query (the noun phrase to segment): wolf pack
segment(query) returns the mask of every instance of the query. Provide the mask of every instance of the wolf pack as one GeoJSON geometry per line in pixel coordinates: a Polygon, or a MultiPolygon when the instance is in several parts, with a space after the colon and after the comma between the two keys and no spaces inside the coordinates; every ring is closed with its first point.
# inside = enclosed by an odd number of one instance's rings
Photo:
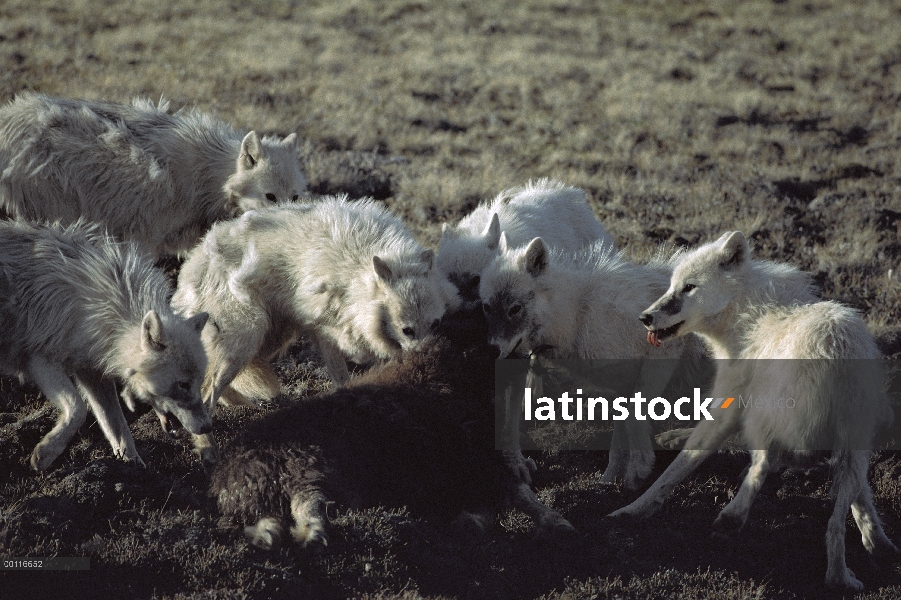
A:
{"type": "MultiPolygon", "coordinates": [[[[168,433],[180,425],[192,434],[199,457],[211,471],[211,492],[223,514],[241,521],[251,542],[268,549],[281,543],[285,526],[304,547],[323,548],[329,541],[323,505],[331,490],[353,488],[358,499],[380,463],[396,462],[396,477],[427,478],[439,503],[450,480],[457,489],[478,482],[482,503],[511,503],[536,520],[537,533],[560,542],[576,531],[564,517],[540,503],[529,486],[535,463],[518,452],[495,451],[490,431],[466,449],[458,446],[465,434],[433,435],[427,427],[463,427],[440,405],[470,399],[458,412],[494,410],[493,359],[537,355],[583,359],[638,359],[712,356],[718,365],[710,394],[722,396],[743,387],[807,400],[805,412],[734,411],[678,433],[684,449],[642,496],[610,517],[646,518],[659,509],[676,486],[733,434],[740,434],[750,451],[751,465],[738,491],[712,525],[721,536],[741,529],[764,479],[779,463],[815,453],[817,440],[834,439],[830,460],[835,506],[826,531],[826,584],[863,589],[845,562],[845,520],[850,509],[868,552],[899,552],[882,529],[866,474],[876,429],[893,418],[881,379],[850,374],[838,385],[816,369],[776,377],[755,366],[769,359],[881,359],[881,354],[857,311],[817,297],[810,276],[795,267],[754,258],[747,237],[735,230],[694,249],[665,250],[643,263],[630,262],[592,211],[586,192],[546,178],[502,191],[454,225],[443,223],[437,251],[422,246],[400,218],[376,200],[310,196],[302,169],[296,133],[280,138],[242,132],[202,112],[139,99],[131,105],[64,99],[24,92],[0,110],[0,232],[0,363],[4,374],[33,382],[60,413],[57,422],[30,455],[33,468],[42,472],[55,463],[91,411],[117,457],[143,467],[121,405],[149,404],[168,433]],[[332,384],[332,393],[277,410],[221,450],[214,439],[217,405],[257,405],[280,394],[280,382],[271,361],[301,337],[314,343],[332,384]],[[171,254],[183,259],[175,290],[154,263],[171,254]],[[435,459],[418,460],[416,446],[437,446],[435,459]],[[351,377],[348,361],[371,370],[351,377]],[[381,438],[361,427],[381,428],[395,433],[381,438]]],[[[621,480],[632,490],[644,485],[654,465],[653,437],[647,421],[618,423],[602,482],[621,480]]],[[[639,371],[633,385],[652,397],[663,382],[639,371]]]]}

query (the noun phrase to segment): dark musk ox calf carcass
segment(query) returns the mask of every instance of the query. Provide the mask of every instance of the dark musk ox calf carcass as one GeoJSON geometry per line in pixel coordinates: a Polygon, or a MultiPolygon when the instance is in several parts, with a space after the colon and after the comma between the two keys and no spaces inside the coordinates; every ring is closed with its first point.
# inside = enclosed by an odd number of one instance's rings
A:
{"type": "Polygon", "coordinates": [[[572,536],[574,529],[561,515],[539,502],[525,480],[520,457],[494,450],[494,364],[488,347],[484,319],[479,315],[450,315],[422,349],[370,371],[332,393],[299,401],[296,405],[276,411],[249,425],[237,440],[227,448],[212,475],[211,492],[224,516],[246,524],[245,533],[253,543],[266,549],[280,544],[288,525],[296,542],[311,547],[327,545],[325,501],[355,508],[370,506],[406,506],[413,514],[450,519],[465,511],[503,508],[512,504],[536,521],[538,536],[552,539],[572,536]]]}

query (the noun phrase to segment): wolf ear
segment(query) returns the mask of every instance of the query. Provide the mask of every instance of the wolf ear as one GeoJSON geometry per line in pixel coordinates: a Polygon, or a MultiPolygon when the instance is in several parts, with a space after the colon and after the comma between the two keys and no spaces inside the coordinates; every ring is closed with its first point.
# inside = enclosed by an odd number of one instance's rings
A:
{"type": "Polygon", "coordinates": [[[380,279],[386,282],[390,282],[393,277],[393,274],[389,266],[381,259],[377,256],[373,256],[373,265],[375,273],[380,279]]]}
{"type": "Polygon", "coordinates": [[[421,253],[420,257],[423,262],[427,267],[428,271],[432,269],[434,261],[434,251],[430,249],[426,249],[421,253]]]}
{"type": "Polygon", "coordinates": [[[747,262],[749,253],[749,248],[747,240],[743,233],[739,231],[725,233],[720,239],[721,247],[719,252],[720,256],[719,266],[724,269],[732,269],[740,267],[747,262]]]}
{"type": "Polygon", "coordinates": [[[507,237],[505,232],[501,232],[498,243],[498,254],[505,254],[508,250],[508,244],[507,237]]]}
{"type": "Polygon", "coordinates": [[[142,323],[142,350],[147,351],[160,351],[164,350],[166,346],[164,342],[163,326],[159,316],[154,309],[145,314],[142,323]]]}
{"type": "Polygon", "coordinates": [[[446,223],[442,223],[441,232],[441,237],[448,239],[456,239],[458,236],[456,229],[450,226],[446,223]]]}
{"type": "Polygon", "coordinates": [[[484,234],[486,245],[489,250],[493,250],[497,248],[500,240],[501,233],[499,219],[497,213],[493,213],[492,218],[484,234]]]}
{"type": "Polygon", "coordinates": [[[262,156],[262,145],[258,134],[254,131],[249,131],[242,141],[240,151],[240,157],[241,165],[246,169],[252,169],[262,156]]]}
{"type": "Polygon", "coordinates": [[[297,149],[298,145],[298,137],[296,133],[291,133],[283,139],[282,144],[288,146],[292,146],[297,149]]]}
{"type": "Polygon", "coordinates": [[[540,237],[536,237],[530,243],[527,248],[522,260],[526,271],[535,278],[543,273],[547,267],[549,262],[548,251],[546,246],[540,237]]]}
{"type": "Polygon", "coordinates": [[[201,333],[209,319],[209,313],[205,312],[201,312],[188,319],[187,323],[195,330],[198,334],[201,333]]]}

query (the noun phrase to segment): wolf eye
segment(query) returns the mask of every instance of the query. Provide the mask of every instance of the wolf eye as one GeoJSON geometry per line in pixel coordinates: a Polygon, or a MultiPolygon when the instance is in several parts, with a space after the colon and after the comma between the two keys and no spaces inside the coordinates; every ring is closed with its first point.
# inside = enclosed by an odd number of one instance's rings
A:
{"type": "Polygon", "coordinates": [[[431,330],[436,330],[440,324],[441,320],[440,319],[436,319],[432,322],[431,326],[431,330]]]}
{"type": "Polygon", "coordinates": [[[522,307],[522,306],[518,304],[513,306],[509,309],[508,314],[509,316],[513,316],[517,314],[521,311],[522,307]]]}
{"type": "Polygon", "coordinates": [[[275,202],[277,199],[276,195],[272,193],[266,193],[265,195],[266,199],[270,201],[275,202]]]}
{"type": "Polygon", "coordinates": [[[681,294],[686,294],[692,291],[692,290],[696,289],[697,286],[693,284],[686,284],[683,288],[681,294]]]}
{"type": "Polygon", "coordinates": [[[490,306],[487,304],[483,303],[482,306],[483,311],[486,315],[491,314],[492,310],[490,306]]]}
{"type": "Polygon", "coordinates": [[[184,391],[190,391],[191,386],[189,382],[182,381],[177,383],[178,388],[184,391]]]}
{"type": "Polygon", "coordinates": [[[415,338],[415,332],[412,328],[408,327],[404,327],[402,331],[407,337],[411,339],[415,338]]]}

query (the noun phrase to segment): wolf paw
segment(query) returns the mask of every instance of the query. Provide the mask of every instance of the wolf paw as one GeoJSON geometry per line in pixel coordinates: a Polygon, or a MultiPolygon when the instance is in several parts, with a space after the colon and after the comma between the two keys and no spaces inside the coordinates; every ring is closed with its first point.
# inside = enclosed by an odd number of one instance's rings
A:
{"type": "Polygon", "coordinates": [[[714,537],[727,538],[738,532],[743,527],[745,520],[739,516],[727,513],[721,512],[712,525],[713,533],[714,537]]]}
{"type": "Polygon", "coordinates": [[[673,450],[680,449],[684,444],[685,440],[690,436],[693,431],[693,428],[680,428],[660,433],[655,438],[656,443],[665,448],[673,450]]]}
{"type": "Polygon", "coordinates": [[[532,479],[531,475],[537,471],[537,464],[533,459],[524,457],[521,450],[515,451],[503,451],[503,456],[506,464],[516,479],[528,485],[532,485],[532,479]]]}
{"type": "Polygon", "coordinates": [[[567,520],[558,514],[542,519],[537,528],[535,534],[535,539],[544,542],[548,542],[559,545],[568,545],[575,541],[578,537],[578,533],[574,526],[567,520]]]}
{"type": "Polygon", "coordinates": [[[57,451],[51,448],[46,444],[42,442],[36,446],[31,456],[30,463],[33,469],[39,472],[45,471],[61,453],[61,451],[57,451]]]}
{"type": "Polygon", "coordinates": [[[655,505],[640,505],[635,502],[607,515],[607,518],[614,519],[624,522],[637,521],[645,519],[651,516],[657,511],[655,505]]]}
{"type": "Polygon", "coordinates": [[[864,587],[863,583],[855,577],[855,576],[852,570],[846,567],[841,575],[837,576],[827,573],[826,581],[825,582],[827,586],[840,588],[844,588],[855,591],[862,591],[864,587]]]}

